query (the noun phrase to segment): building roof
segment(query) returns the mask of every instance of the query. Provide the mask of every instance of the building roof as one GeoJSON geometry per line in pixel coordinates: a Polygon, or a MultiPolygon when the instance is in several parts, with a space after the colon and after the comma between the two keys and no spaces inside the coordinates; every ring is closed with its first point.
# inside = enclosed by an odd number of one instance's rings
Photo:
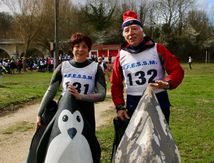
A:
{"type": "Polygon", "coordinates": [[[120,44],[93,44],[92,46],[92,50],[116,50],[120,49],[120,44]]]}

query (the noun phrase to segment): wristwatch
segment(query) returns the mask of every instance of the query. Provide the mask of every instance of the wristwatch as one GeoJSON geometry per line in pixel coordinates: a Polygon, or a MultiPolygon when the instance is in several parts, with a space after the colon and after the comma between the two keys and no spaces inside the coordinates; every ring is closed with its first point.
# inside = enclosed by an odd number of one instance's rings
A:
{"type": "Polygon", "coordinates": [[[171,81],[166,81],[168,84],[167,88],[164,89],[170,89],[171,87],[171,81]]]}
{"type": "Polygon", "coordinates": [[[126,110],[126,109],[124,105],[117,105],[116,108],[117,111],[122,110],[126,110]]]}

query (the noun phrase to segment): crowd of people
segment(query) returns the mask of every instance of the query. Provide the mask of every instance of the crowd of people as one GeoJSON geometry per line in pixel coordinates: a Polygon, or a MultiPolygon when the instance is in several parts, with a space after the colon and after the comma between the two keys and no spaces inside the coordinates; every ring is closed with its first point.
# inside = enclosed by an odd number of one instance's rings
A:
{"type": "MultiPolygon", "coordinates": [[[[8,58],[0,59],[0,71],[5,74],[8,74],[21,73],[23,70],[24,61],[22,57],[15,59],[12,57],[13,58],[8,58]]],[[[26,59],[26,69],[29,70],[35,70],[42,71],[42,70],[47,68],[47,59],[41,58],[34,58],[30,57],[26,59]]]]}
{"type": "MultiPolygon", "coordinates": [[[[49,56],[47,57],[36,57],[38,58],[29,57],[25,60],[26,62],[26,70],[33,71],[31,70],[35,70],[39,72],[53,72],[54,68],[54,58],[49,56]]],[[[8,74],[21,73],[23,70],[24,61],[23,57],[19,57],[16,59],[12,58],[0,58],[0,73],[3,74],[8,74]]],[[[105,73],[106,71],[111,69],[103,59],[103,57],[98,57],[98,59],[94,60],[92,59],[94,58],[87,58],[91,61],[94,61],[100,63],[104,71],[105,68],[105,73]]],[[[59,56],[59,61],[60,63],[64,61],[70,60],[72,58],[70,55],[61,53],[59,56]]]]}
{"type": "Polygon", "coordinates": [[[12,74],[16,72],[20,72],[20,70],[22,66],[21,64],[23,63],[18,59],[16,60],[12,58],[11,59],[3,58],[5,59],[0,59],[0,72],[1,74],[5,73],[12,74]]]}
{"type": "MultiPolygon", "coordinates": [[[[34,58],[30,57],[25,60],[26,64],[26,70],[33,71],[31,70],[36,70],[40,72],[46,72],[44,71],[53,72],[54,64],[54,60],[53,58],[48,56],[49,57],[44,58],[38,57],[39,58],[34,58]]],[[[24,59],[21,57],[20,57],[16,59],[12,58],[6,58],[0,59],[0,72],[3,74],[9,74],[20,73],[23,71],[24,59]]]]}

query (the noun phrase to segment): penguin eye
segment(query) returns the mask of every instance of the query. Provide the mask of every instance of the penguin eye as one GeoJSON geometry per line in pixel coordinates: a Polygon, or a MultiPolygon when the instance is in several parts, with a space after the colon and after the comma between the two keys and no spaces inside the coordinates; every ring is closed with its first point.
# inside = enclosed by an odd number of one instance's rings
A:
{"type": "Polygon", "coordinates": [[[68,122],[68,117],[69,116],[65,115],[62,117],[62,121],[66,122],[67,120],[68,122]]]}
{"type": "Polygon", "coordinates": [[[81,120],[80,116],[77,116],[76,119],[79,123],[81,120]]]}

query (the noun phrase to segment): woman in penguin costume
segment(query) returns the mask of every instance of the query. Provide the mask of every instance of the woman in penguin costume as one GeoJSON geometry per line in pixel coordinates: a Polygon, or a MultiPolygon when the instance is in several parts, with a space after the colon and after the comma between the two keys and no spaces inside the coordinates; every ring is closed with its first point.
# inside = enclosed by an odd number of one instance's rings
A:
{"type": "MultiPolygon", "coordinates": [[[[70,162],[66,160],[68,155],[71,160],[69,153],[75,149],[76,149],[75,153],[78,153],[78,149],[82,149],[82,145],[86,146],[89,145],[92,154],[93,162],[100,162],[100,149],[99,144],[96,138],[95,131],[96,128],[95,123],[94,102],[103,101],[106,95],[106,84],[104,75],[102,70],[98,63],[90,61],[87,58],[92,45],[91,39],[86,35],[82,33],[76,33],[71,36],[70,40],[71,50],[73,54],[73,58],[71,60],[62,62],[54,71],[50,84],[43,98],[38,110],[38,114],[36,123],[37,127],[37,131],[34,136],[36,135],[40,128],[44,127],[45,118],[43,118],[47,111],[48,110],[47,105],[54,99],[61,84],[62,86],[62,95],[59,101],[57,113],[55,115],[44,130],[44,132],[40,132],[39,140],[37,139],[37,143],[33,143],[34,139],[32,141],[27,162],[30,163],[37,163],[48,162],[52,160],[52,157],[57,157],[56,162],[60,163],[63,159],[63,163],[70,162]],[[61,143],[62,144],[57,145],[61,138],[65,138],[68,142],[61,143]],[[78,148],[77,142],[81,141],[86,143],[82,143],[78,148]],[[55,148],[56,146],[60,147],[59,151],[55,148]],[[71,145],[75,143],[75,148],[71,145]],[[32,155],[32,151],[34,151],[32,155]]],[[[77,162],[83,163],[84,157],[87,152],[83,149],[82,153],[82,157],[79,161],[77,154],[75,156],[76,160],[73,162],[77,162]]]]}

